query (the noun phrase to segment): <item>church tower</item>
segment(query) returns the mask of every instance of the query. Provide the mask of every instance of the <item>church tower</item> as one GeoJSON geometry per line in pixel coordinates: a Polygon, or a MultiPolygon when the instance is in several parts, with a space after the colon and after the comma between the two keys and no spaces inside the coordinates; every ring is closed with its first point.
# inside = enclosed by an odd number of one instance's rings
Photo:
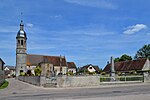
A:
{"type": "Polygon", "coordinates": [[[19,76],[21,72],[25,72],[26,66],[26,59],[27,55],[26,50],[26,45],[27,39],[26,32],[24,30],[24,25],[22,20],[21,19],[20,28],[20,29],[17,34],[16,39],[16,76],[19,76]]]}

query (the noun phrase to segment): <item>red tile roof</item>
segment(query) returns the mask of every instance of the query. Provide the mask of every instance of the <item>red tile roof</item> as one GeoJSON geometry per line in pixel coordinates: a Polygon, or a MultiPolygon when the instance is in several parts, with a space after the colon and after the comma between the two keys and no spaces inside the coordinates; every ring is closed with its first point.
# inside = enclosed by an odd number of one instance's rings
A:
{"type": "MultiPolygon", "coordinates": [[[[145,64],[147,59],[140,59],[136,60],[131,60],[127,61],[115,62],[114,67],[115,65],[115,71],[127,71],[138,70],[142,70],[144,66],[144,64],[145,64]]],[[[111,64],[107,64],[104,69],[103,71],[106,72],[110,72],[111,68],[111,64]]]]}
{"type": "Polygon", "coordinates": [[[39,55],[27,54],[27,60],[26,64],[31,66],[32,65],[38,65],[40,63],[50,63],[54,65],[55,66],[60,66],[60,62],[61,62],[61,66],[67,66],[67,63],[65,57],[60,56],[62,57],[58,56],[51,56],[39,55]]]}
{"type": "Polygon", "coordinates": [[[68,68],[68,69],[71,68],[75,68],[76,70],[76,66],[74,62],[67,62],[68,68]]]}

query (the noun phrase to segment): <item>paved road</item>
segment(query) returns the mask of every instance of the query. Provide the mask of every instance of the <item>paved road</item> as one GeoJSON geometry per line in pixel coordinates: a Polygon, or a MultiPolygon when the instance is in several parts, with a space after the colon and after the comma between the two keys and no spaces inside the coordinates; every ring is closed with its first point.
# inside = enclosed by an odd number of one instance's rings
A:
{"type": "Polygon", "coordinates": [[[52,89],[46,88],[38,87],[31,85],[27,83],[21,82],[17,80],[13,79],[9,79],[10,84],[6,89],[2,90],[0,90],[0,100],[143,100],[150,100],[150,84],[138,83],[139,84],[114,85],[105,85],[97,87],[79,88],[56,88],[50,88],[52,89]]]}

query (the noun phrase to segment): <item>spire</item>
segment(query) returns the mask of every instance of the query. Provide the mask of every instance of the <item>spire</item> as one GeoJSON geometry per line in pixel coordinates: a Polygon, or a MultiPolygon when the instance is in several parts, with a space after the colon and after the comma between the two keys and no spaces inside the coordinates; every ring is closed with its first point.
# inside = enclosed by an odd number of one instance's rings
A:
{"type": "Polygon", "coordinates": [[[23,37],[27,39],[26,34],[26,32],[24,30],[24,26],[22,18],[22,12],[21,15],[21,20],[20,25],[20,29],[17,34],[17,39],[19,37],[23,37]]]}
{"type": "Polygon", "coordinates": [[[21,21],[20,26],[20,30],[24,30],[24,26],[22,18],[23,14],[21,11],[21,21]]]}
{"type": "Polygon", "coordinates": [[[20,30],[24,30],[24,25],[22,19],[20,25],[20,30]]]}

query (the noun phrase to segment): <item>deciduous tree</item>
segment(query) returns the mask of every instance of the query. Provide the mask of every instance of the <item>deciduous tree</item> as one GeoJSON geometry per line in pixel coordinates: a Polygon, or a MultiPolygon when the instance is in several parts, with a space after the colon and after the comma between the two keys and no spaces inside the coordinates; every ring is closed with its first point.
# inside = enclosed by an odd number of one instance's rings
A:
{"type": "Polygon", "coordinates": [[[118,57],[114,59],[114,62],[124,61],[128,60],[132,60],[132,57],[126,54],[122,55],[120,58],[118,57]]]}
{"type": "Polygon", "coordinates": [[[135,59],[140,58],[149,58],[150,60],[150,44],[146,45],[143,46],[143,47],[138,50],[135,56],[135,59]]]}

